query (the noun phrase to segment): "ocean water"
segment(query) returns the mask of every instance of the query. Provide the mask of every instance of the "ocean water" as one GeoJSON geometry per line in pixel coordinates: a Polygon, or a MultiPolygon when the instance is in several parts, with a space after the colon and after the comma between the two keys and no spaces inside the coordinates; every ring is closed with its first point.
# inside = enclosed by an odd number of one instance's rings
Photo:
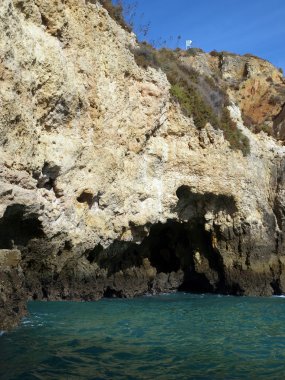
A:
{"type": "Polygon", "coordinates": [[[6,379],[116,379],[251,379],[285,379],[285,298],[278,297],[266,298],[237,297],[209,295],[178,294],[130,299],[107,299],[92,303],[68,302],[32,302],[28,305],[30,313],[22,322],[20,326],[11,333],[0,336],[0,379],[6,379]]]}

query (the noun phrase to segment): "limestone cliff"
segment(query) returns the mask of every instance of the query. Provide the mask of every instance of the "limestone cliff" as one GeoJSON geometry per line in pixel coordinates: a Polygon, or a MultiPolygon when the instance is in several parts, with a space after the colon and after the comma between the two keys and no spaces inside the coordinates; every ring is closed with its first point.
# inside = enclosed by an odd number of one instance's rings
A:
{"type": "Polygon", "coordinates": [[[198,51],[191,56],[184,53],[181,58],[183,63],[190,66],[198,71],[201,75],[205,75],[220,87],[226,88],[230,99],[240,108],[242,115],[243,122],[254,131],[264,130],[271,133],[274,137],[280,140],[285,140],[284,128],[285,80],[282,73],[267,61],[249,54],[242,56],[226,52],[219,52],[213,51],[209,54],[198,51]]]}
{"type": "Polygon", "coordinates": [[[238,65],[230,62],[222,68],[225,82],[237,79],[239,88],[226,87],[231,100],[229,109],[238,126],[250,140],[250,155],[244,156],[240,151],[231,149],[221,130],[215,129],[208,123],[199,131],[192,119],[185,116],[170,95],[170,85],[164,72],[150,67],[145,69],[137,65],[133,53],[136,43],[135,36],[121,28],[99,3],[80,0],[2,0],[0,7],[0,200],[0,328],[6,328],[17,322],[24,312],[23,302],[27,299],[76,299],[93,300],[105,296],[131,296],[179,289],[228,293],[266,295],[285,292],[284,212],[285,190],[284,166],[285,149],[281,142],[263,133],[255,134],[243,124],[242,114],[249,113],[254,120],[275,122],[279,116],[282,125],[282,108],[279,103],[271,107],[264,105],[260,115],[255,108],[264,101],[257,88],[248,103],[244,97],[256,83],[267,83],[284,93],[284,79],[272,68],[271,82],[258,67],[251,73],[249,64],[245,81],[238,65]]]}

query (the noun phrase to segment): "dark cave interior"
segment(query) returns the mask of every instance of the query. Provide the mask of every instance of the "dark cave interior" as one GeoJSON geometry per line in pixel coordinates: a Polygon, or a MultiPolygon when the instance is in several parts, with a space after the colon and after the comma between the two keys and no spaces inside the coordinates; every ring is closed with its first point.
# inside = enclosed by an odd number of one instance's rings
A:
{"type": "Polygon", "coordinates": [[[109,275],[133,267],[139,267],[147,257],[152,267],[156,269],[157,274],[162,273],[168,274],[179,271],[183,271],[183,281],[176,290],[196,292],[217,292],[226,293],[232,290],[226,289],[224,269],[221,256],[213,243],[213,233],[205,230],[205,214],[210,210],[214,215],[221,211],[233,215],[237,210],[235,200],[232,196],[207,192],[202,194],[195,192],[188,186],[182,185],[177,189],[176,193],[178,200],[174,210],[178,216],[178,220],[169,220],[165,223],[158,223],[150,226],[133,226],[132,231],[134,237],[143,236],[142,231],[147,227],[148,235],[144,237],[139,245],[132,242],[116,241],[105,250],[96,248],[88,253],[88,257],[97,262],[99,266],[108,269],[109,275]]]}
{"type": "Polygon", "coordinates": [[[96,261],[101,267],[108,269],[109,276],[117,272],[122,271],[135,266],[138,267],[142,265],[144,259],[147,258],[152,266],[156,269],[157,274],[162,273],[168,274],[182,270],[184,274],[183,282],[177,290],[193,292],[217,292],[222,285],[223,277],[217,253],[212,246],[211,238],[211,234],[205,230],[201,220],[186,222],[179,222],[172,220],[168,220],[165,224],[158,223],[150,227],[148,236],[144,238],[141,244],[116,241],[109,247],[105,251],[101,246],[97,246],[94,250],[88,252],[87,256],[88,260],[92,262],[96,261]],[[197,252],[206,260],[211,271],[216,271],[220,283],[216,289],[210,282],[204,272],[200,273],[196,270],[195,259],[197,252]]]}
{"type": "Polygon", "coordinates": [[[9,249],[25,247],[32,238],[41,238],[43,235],[42,227],[37,215],[31,213],[26,215],[26,206],[19,204],[13,204],[15,205],[8,206],[3,216],[0,221],[0,249],[9,249]]]}

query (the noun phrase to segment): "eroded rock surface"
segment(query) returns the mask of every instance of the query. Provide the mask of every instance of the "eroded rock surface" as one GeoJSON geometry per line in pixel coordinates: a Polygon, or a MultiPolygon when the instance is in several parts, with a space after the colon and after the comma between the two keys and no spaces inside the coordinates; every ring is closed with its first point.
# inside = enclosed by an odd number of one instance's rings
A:
{"type": "Polygon", "coordinates": [[[17,325],[26,312],[26,293],[24,289],[24,277],[20,266],[21,254],[19,250],[14,249],[8,250],[0,249],[0,311],[1,329],[4,330],[8,329],[17,325]]]}
{"type": "Polygon", "coordinates": [[[210,78],[211,82],[221,88],[225,89],[231,101],[238,105],[241,111],[244,123],[253,130],[261,130],[270,131],[273,136],[278,139],[284,141],[284,129],[285,115],[284,111],[285,99],[285,79],[281,71],[265,60],[249,54],[242,56],[226,52],[213,52],[209,53],[199,52],[191,56],[184,53],[181,58],[183,63],[192,67],[202,74],[210,78]]]}
{"type": "Polygon", "coordinates": [[[248,66],[247,80],[240,80],[246,75],[229,62],[223,71],[236,75],[239,88],[231,98],[230,113],[250,140],[251,154],[245,157],[238,151],[231,150],[222,133],[208,124],[199,132],[191,119],[186,118],[170,97],[169,84],[163,72],[152,68],[144,69],[137,66],[130,48],[136,44],[135,36],[122,29],[100,5],[81,0],[54,1],[34,0],[2,0],[0,7],[0,145],[0,227],[1,329],[15,324],[23,314],[25,299],[75,299],[94,300],[104,296],[126,297],[179,289],[244,294],[268,295],[285,292],[284,211],[284,148],[281,143],[263,133],[255,135],[244,126],[240,110],[255,117],[272,121],[281,111],[280,105],[269,108],[265,104],[262,117],[255,109],[261,101],[258,88],[246,102],[242,97],[254,83],[267,83],[284,91],[284,78],[274,73],[271,83],[257,65],[253,73],[248,66]]]}

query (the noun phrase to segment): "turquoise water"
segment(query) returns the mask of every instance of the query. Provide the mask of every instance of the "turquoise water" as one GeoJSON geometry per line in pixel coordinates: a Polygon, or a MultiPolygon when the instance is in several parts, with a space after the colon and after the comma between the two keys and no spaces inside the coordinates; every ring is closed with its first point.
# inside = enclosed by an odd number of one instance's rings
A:
{"type": "Polygon", "coordinates": [[[173,294],[160,296],[131,299],[108,299],[93,303],[59,302],[29,302],[30,314],[14,332],[0,336],[0,379],[9,379],[174,379],[285,379],[285,298],[253,298],[210,295],[173,294]]]}

